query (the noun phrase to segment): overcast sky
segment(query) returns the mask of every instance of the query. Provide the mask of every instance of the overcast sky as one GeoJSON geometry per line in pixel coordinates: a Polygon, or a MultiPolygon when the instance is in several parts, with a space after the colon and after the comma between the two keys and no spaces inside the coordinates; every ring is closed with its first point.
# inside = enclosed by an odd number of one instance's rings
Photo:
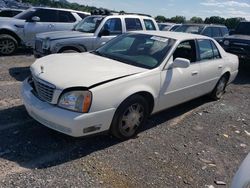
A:
{"type": "Polygon", "coordinates": [[[163,15],[166,17],[172,17],[176,15],[181,15],[185,16],[189,18],[193,16],[198,16],[203,18],[213,16],[215,15],[227,18],[230,17],[244,17],[250,21],[250,0],[136,0],[126,0],[122,1],[116,0],[67,0],[70,2],[76,2],[80,4],[86,5],[106,8],[111,9],[118,11],[123,10],[127,12],[132,12],[150,14],[153,16],[159,15],[163,15]]]}

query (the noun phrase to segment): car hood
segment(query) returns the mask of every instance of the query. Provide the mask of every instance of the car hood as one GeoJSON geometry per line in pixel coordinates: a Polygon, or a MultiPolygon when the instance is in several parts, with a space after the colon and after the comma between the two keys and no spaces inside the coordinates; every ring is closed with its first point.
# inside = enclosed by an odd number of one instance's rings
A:
{"type": "Polygon", "coordinates": [[[43,39],[48,38],[51,40],[65,39],[72,38],[85,37],[94,36],[94,34],[92,33],[85,33],[77,31],[73,31],[71,30],[69,31],[62,31],[48,32],[37,34],[37,38],[43,39]]]}
{"type": "Polygon", "coordinates": [[[130,65],[89,53],[73,53],[71,54],[55,54],[47,56],[37,60],[31,67],[32,75],[42,80],[50,83],[56,86],[57,89],[64,89],[72,87],[90,87],[94,85],[134,74],[143,72],[147,70],[147,69],[142,68],[130,65]]]}
{"type": "Polygon", "coordinates": [[[18,19],[11,17],[13,18],[5,17],[0,17],[0,24],[7,23],[8,25],[13,24],[19,24],[24,25],[25,21],[25,20],[18,19]]]}

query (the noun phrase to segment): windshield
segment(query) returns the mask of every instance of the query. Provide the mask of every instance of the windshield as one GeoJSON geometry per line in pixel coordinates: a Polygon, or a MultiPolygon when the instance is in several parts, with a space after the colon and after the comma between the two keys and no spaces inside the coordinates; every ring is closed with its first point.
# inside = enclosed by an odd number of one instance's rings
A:
{"type": "Polygon", "coordinates": [[[152,69],[160,65],[164,59],[175,42],[175,40],[173,39],[158,36],[143,34],[134,34],[124,34],[112,40],[102,47],[93,52],[97,55],[103,56],[117,61],[135,66],[141,67],[143,68],[152,69]]]}
{"type": "Polygon", "coordinates": [[[75,28],[74,29],[74,30],[82,32],[90,33],[94,33],[100,24],[104,17],[100,16],[89,16],[87,17],[77,24],[75,28]]]}
{"type": "Polygon", "coordinates": [[[31,8],[27,10],[18,14],[15,16],[14,17],[14,18],[24,20],[26,20],[30,18],[36,10],[37,9],[31,8]]]}
{"type": "Polygon", "coordinates": [[[243,22],[239,24],[235,31],[235,34],[248,35],[250,35],[250,22],[243,22]]]}
{"type": "Polygon", "coordinates": [[[187,33],[200,34],[204,27],[205,26],[193,25],[183,25],[179,27],[174,31],[177,32],[183,32],[187,33]]]}

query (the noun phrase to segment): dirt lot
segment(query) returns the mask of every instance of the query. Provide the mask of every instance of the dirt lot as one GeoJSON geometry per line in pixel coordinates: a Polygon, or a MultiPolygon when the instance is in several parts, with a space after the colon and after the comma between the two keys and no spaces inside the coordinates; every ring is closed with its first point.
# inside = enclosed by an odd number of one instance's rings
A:
{"type": "Polygon", "coordinates": [[[155,115],[148,120],[147,124],[137,138],[123,142],[118,142],[109,136],[98,136],[87,138],[74,139],[51,130],[39,124],[28,116],[22,103],[19,90],[21,83],[29,73],[29,66],[34,60],[33,56],[23,54],[10,57],[0,57],[0,187],[117,187],[207,187],[211,185],[218,187],[215,183],[216,179],[224,182],[228,185],[220,187],[229,187],[233,175],[241,162],[250,150],[250,137],[246,131],[250,132],[250,66],[241,67],[239,76],[235,82],[227,88],[227,92],[221,101],[211,101],[205,96],[155,115]]]}

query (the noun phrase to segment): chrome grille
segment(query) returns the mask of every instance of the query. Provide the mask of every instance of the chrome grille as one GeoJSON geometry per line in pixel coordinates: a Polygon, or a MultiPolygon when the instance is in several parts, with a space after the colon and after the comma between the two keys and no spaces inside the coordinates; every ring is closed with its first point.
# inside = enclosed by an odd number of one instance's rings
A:
{"type": "Polygon", "coordinates": [[[33,77],[33,79],[35,87],[36,92],[39,98],[44,101],[49,102],[49,103],[52,102],[54,92],[55,88],[55,86],[51,84],[41,80],[33,77]]]}
{"type": "Polygon", "coordinates": [[[41,52],[43,51],[42,46],[43,42],[40,40],[36,40],[35,43],[35,47],[36,51],[41,52]]]}

